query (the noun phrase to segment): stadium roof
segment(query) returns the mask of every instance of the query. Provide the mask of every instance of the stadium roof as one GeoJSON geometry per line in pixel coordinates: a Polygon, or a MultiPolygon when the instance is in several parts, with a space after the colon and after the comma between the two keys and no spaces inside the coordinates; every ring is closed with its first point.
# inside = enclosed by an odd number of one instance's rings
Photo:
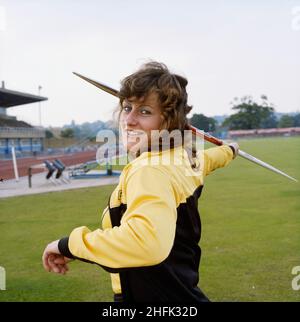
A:
{"type": "Polygon", "coordinates": [[[15,91],[9,90],[3,87],[1,88],[0,86],[0,107],[5,108],[7,108],[20,105],[28,104],[48,100],[48,98],[40,96],[15,91]]]}

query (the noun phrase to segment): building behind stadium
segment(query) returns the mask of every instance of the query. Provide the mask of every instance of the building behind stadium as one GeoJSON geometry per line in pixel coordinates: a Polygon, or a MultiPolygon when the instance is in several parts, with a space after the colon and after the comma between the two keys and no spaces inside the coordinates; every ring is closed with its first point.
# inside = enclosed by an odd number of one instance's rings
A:
{"type": "Polygon", "coordinates": [[[15,147],[15,151],[20,155],[24,156],[36,154],[38,152],[42,152],[44,148],[45,131],[43,128],[35,127],[23,121],[18,121],[16,117],[7,115],[7,109],[11,107],[44,101],[48,98],[6,89],[3,80],[0,90],[0,158],[9,158],[11,155],[12,147],[15,147]]]}

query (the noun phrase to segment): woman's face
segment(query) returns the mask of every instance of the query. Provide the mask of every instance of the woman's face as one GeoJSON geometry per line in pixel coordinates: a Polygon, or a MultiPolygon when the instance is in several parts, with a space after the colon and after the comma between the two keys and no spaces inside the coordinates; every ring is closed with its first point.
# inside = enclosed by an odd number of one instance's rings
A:
{"type": "Polygon", "coordinates": [[[131,97],[123,101],[122,105],[122,109],[120,117],[120,123],[124,147],[128,151],[134,147],[141,139],[146,139],[148,144],[151,137],[151,130],[160,130],[163,120],[161,112],[161,108],[157,93],[151,93],[146,96],[139,99],[134,98],[136,97],[131,97]]]}

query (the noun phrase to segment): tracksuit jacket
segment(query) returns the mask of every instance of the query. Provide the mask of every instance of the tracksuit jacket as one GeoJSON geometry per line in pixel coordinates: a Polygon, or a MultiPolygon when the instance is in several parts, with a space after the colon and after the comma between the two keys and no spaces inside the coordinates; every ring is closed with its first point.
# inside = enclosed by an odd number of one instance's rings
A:
{"type": "Polygon", "coordinates": [[[112,287],[115,296],[126,302],[173,302],[182,303],[199,302],[208,300],[198,286],[201,251],[199,244],[201,233],[201,224],[198,208],[198,202],[203,186],[205,176],[218,168],[226,166],[233,158],[233,150],[228,146],[222,146],[203,150],[197,158],[198,168],[195,170],[191,168],[187,152],[181,147],[159,152],[145,152],[126,166],[121,173],[119,183],[111,195],[108,204],[102,215],[102,228],[92,231],[85,226],[74,229],[68,237],[62,238],[59,242],[59,250],[65,256],[100,265],[111,274],[112,287]]]}

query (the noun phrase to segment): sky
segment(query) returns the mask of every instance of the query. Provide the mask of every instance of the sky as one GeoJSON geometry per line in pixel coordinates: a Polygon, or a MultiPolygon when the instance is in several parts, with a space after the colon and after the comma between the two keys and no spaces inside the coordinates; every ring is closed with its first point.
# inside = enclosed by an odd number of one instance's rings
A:
{"type": "MultiPolygon", "coordinates": [[[[38,94],[38,86],[42,87],[40,95],[48,97],[48,101],[41,103],[41,122],[43,126],[61,126],[74,120],[78,124],[100,120],[105,121],[110,120],[118,102],[113,96],[103,92],[73,75],[74,71],[118,89],[123,78],[137,70],[143,63],[153,60],[165,63],[171,71],[185,76],[189,82],[187,89],[190,103],[193,107],[190,116],[194,113],[202,113],[208,116],[220,115],[233,113],[230,102],[236,97],[251,95],[258,100],[261,94],[265,94],[274,105],[277,112],[286,113],[300,111],[300,0],[254,0],[250,1],[224,0],[180,0],[125,0],[0,0],[0,81],[4,80],[7,89],[38,94]]],[[[39,104],[29,104],[8,109],[8,114],[35,125],[39,125],[39,104]]]]}

